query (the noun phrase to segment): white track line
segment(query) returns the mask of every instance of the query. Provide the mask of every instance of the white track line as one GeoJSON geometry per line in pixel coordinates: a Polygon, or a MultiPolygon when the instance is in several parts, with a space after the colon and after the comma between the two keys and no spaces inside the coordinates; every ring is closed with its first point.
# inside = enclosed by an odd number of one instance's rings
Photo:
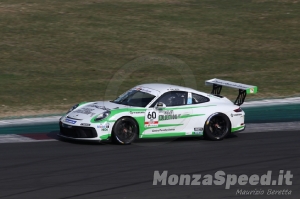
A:
{"type": "Polygon", "coordinates": [[[6,135],[0,135],[0,143],[11,143],[28,142],[33,142],[50,141],[58,141],[54,139],[37,140],[23,136],[14,134],[8,134],[6,135]]]}
{"type": "Polygon", "coordinates": [[[58,122],[61,116],[52,116],[50,117],[32,118],[13,119],[9,120],[0,120],[0,127],[16,125],[21,125],[34,124],[40,124],[47,123],[58,122]]]}
{"type": "Polygon", "coordinates": [[[280,122],[278,123],[252,123],[246,124],[246,129],[240,133],[251,133],[262,132],[281,131],[300,131],[300,122],[280,122]]]}
{"type": "Polygon", "coordinates": [[[300,104],[300,97],[292,97],[292,98],[274,99],[270,99],[255,101],[246,102],[240,107],[253,107],[268,106],[281,105],[296,104],[300,104]]]}

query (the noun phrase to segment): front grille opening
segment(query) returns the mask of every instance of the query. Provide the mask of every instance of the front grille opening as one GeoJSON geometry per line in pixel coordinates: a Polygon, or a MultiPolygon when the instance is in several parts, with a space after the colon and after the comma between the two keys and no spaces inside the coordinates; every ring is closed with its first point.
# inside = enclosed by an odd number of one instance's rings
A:
{"type": "Polygon", "coordinates": [[[97,134],[95,129],[91,127],[77,127],[71,126],[71,128],[64,127],[63,128],[61,124],[60,127],[60,134],[67,137],[76,138],[93,138],[97,137],[97,134]]]}

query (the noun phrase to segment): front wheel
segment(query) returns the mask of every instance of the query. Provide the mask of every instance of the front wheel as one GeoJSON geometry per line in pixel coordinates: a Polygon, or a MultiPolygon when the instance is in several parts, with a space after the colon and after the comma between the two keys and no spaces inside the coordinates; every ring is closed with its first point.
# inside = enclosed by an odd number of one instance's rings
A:
{"type": "Polygon", "coordinates": [[[211,140],[221,140],[227,136],[230,132],[230,128],[231,124],[230,121],[226,115],[222,113],[215,113],[208,118],[205,124],[204,131],[205,136],[211,140]]]}
{"type": "Polygon", "coordinates": [[[138,126],[135,120],[131,118],[127,117],[126,117],[119,119],[115,124],[113,128],[112,139],[113,142],[120,144],[130,144],[137,138],[138,132],[138,126]]]}

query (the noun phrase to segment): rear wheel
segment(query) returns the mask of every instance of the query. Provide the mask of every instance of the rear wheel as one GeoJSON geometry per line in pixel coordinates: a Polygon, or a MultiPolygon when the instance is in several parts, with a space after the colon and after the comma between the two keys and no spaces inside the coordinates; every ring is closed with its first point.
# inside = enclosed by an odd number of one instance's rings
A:
{"type": "Polygon", "coordinates": [[[133,118],[128,117],[124,117],[124,118],[119,119],[115,124],[113,128],[112,139],[113,142],[120,144],[130,144],[137,138],[138,132],[138,126],[136,122],[133,118]]]}
{"type": "Polygon", "coordinates": [[[222,113],[215,113],[209,117],[205,124],[204,132],[205,136],[206,137],[211,140],[221,140],[226,137],[229,133],[231,124],[230,121],[226,115],[222,113]]]}

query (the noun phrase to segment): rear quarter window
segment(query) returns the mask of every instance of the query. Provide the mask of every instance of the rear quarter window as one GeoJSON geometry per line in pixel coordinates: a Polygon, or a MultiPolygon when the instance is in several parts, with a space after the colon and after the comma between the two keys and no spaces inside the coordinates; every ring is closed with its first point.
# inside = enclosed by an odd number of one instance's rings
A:
{"type": "Polygon", "coordinates": [[[197,94],[192,93],[192,104],[198,104],[208,102],[210,101],[210,99],[204,96],[197,94]]]}

